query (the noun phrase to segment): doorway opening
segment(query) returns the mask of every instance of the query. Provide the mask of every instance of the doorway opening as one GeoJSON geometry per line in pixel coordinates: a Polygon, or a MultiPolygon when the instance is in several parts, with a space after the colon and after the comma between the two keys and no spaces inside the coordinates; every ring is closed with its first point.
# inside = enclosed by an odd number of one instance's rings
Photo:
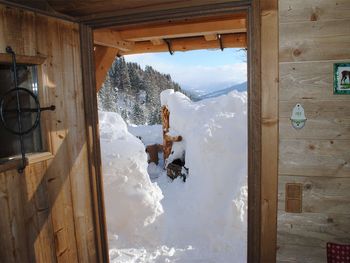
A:
{"type": "MultiPolygon", "coordinates": [[[[145,63],[146,57],[128,57],[129,53],[142,53],[141,44],[148,47],[149,52],[166,46],[169,58],[177,58],[177,42],[181,41],[186,42],[187,55],[183,60],[190,63],[199,51],[189,51],[193,46],[197,49],[202,49],[200,45],[204,41],[218,50],[215,57],[210,58],[209,53],[214,51],[206,51],[200,55],[208,57],[208,64],[215,64],[221,55],[234,61],[233,50],[223,50],[239,44],[242,49],[247,44],[236,39],[246,30],[246,17],[236,15],[213,20],[187,22],[182,24],[148,26],[147,31],[139,28],[107,29],[111,31],[95,31],[95,43],[104,44],[101,34],[118,35],[120,49],[98,94],[100,113],[100,128],[107,225],[110,253],[110,259],[114,262],[131,262],[143,258],[144,262],[171,260],[203,261],[218,260],[227,262],[234,257],[246,262],[247,240],[247,121],[246,66],[243,74],[233,67],[230,73],[232,77],[240,77],[243,83],[231,83],[223,84],[224,80],[219,76],[229,64],[213,67],[217,73],[210,74],[208,65],[199,64],[187,67],[177,76],[171,76],[165,67],[154,62],[145,63]],[[191,87],[184,87],[173,81],[174,77],[180,79],[196,67],[200,67],[203,72],[191,81],[197,83],[191,87]],[[149,155],[147,168],[145,157],[145,148],[149,155]],[[156,158],[152,160],[152,152],[156,151],[156,158]],[[142,62],[143,67],[131,60],[142,62]],[[177,139],[170,141],[165,140],[169,137],[177,139]],[[155,71],[154,66],[158,67],[161,72],[155,71]],[[214,88],[215,84],[222,88],[214,88]],[[138,138],[143,143],[141,147],[138,138]]],[[[151,53],[154,59],[163,55],[151,53]]]]}
{"type": "Polygon", "coordinates": [[[100,131],[108,237],[111,262],[174,262],[178,261],[197,262],[209,262],[213,261],[228,262],[234,257],[240,262],[246,261],[247,235],[247,133],[246,52],[241,49],[229,49],[222,51],[218,50],[192,51],[172,55],[159,53],[133,56],[123,56],[115,60],[101,89],[98,94],[100,113],[100,131]],[[170,148],[165,139],[172,138],[170,148]],[[145,157],[147,151],[148,161],[145,157]]]}
{"type": "MultiPolygon", "coordinates": [[[[247,112],[248,116],[248,174],[249,172],[248,181],[249,189],[248,200],[249,205],[248,210],[249,214],[248,219],[249,222],[248,227],[248,261],[259,258],[260,212],[260,191],[259,185],[260,171],[259,167],[260,163],[260,157],[259,153],[260,145],[260,136],[258,133],[260,125],[260,119],[259,115],[260,105],[259,103],[260,99],[259,86],[256,86],[256,93],[251,92],[254,83],[260,83],[257,77],[255,78],[254,72],[258,72],[259,64],[252,64],[252,58],[257,56],[257,49],[248,48],[248,50],[252,51],[248,57],[248,108],[247,112]]],[[[250,38],[248,47],[254,46],[255,35],[250,28],[245,35],[245,41],[250,38]]],[[[247,12],[251,22],[252,13],[248,6],[233,8],[236,10],[247,12]]],[[[89,38],[88,28],[83,28],[82,31],[83,32],[82,39],[89,38]]],[[[228,13],[232,13],[232,9],[226,9],[225,15],[228,13]]],[[[100,68],[96,67],[97,70],[96,75],[97,80],[100,68]]],[[[115,25],[114,21],[109,21],[110,25],[115,25]]],[[[104,216],[103,213],[98,212],[99,217],[104,216]]],[[[92,46],[86,46],[87,49],[92,50],[92,46]]],[[[200,18],[202,14],[195,12],[200,18]]],[[[130,20],[124,24],[130,25],[130,20]]],[[[102,207],[103,212],[103,203],[99,202],[102,207]]],[[[103,229],[104,225],[101,225],[101,229],[103,229]]],[[[188,13],[185,14],[188,18],[188,13]]],[[[119,25],[120,27],[120,21],[118,21],[119,25]]],[[[255,18],[252,24],[254,24],[255,18]]]]}

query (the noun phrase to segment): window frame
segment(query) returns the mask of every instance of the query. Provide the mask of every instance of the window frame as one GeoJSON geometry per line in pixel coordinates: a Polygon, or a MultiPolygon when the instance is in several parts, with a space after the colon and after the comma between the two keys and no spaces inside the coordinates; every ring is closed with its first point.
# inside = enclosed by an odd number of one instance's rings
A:
{"type": "MultiPolygon", "coordinates": [[[[30,56],[16,55],[16,60],[17,64],[32,65],[37,66],[36,72],[37,70],[38,91],[38,98],[41,105],[49,105],[50,103],[47,86],[45,80],[45,76],[44,65],[46,61],[46,57],[40,56],[30,56]]],[[[26,153],[26,160],[28,165],[40,162],[54,158],[52,151],[51,140],[51,136],[49,126],[49,120],[45,115],[41,115],[40,122],[41,132],[42,148],[45,150],[41,152],[26,153]]],[[[8,159],[0,163],[0,172],[16,169],[20,165],[21,161],[21,155],[16,155],[14,156],[9,156],[8,159]]],[[[11,54],[4,53],[0,53],[0,64],[12,64],[12,58],[11,54]]]]}

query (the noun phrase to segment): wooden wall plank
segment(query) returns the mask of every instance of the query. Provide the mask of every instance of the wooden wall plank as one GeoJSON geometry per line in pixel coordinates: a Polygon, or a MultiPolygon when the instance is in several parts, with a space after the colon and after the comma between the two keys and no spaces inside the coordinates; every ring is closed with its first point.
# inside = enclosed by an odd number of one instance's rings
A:
{"type": "Polygon", "coordinates": [[[350,2],[347,0],[332,1],[326,0],[311,0],[307,1],[301,0],[285,0],[280,2],[280,6],[279,10],[280,18],[280,23],[290,23],[310,21],[325,21],[330,20],[350,18],[350,2]]]}
{"type": "Polygon", "coordinates": [[[331,213],[315,213],[293,214],[286,213],[282,211],[279,211],[278,216],[284,219],[278,226],[282,229],[278,236],[279,244],[284,245],[293,245],[297,246],[299,245],[317,248],[318,247],[323,248],[325,253],[326,243],[329,242],[333,242],[348,243],[350,240],[350,215],[331,213]]]}
{"type": "Polygon", "coordinates": [[[298,245],[284,245],[282,244],[278,246],[277,257],[277,262],[280,263],[306,263],[304,262],[311,263],[327,263],[325,255],[326,255],[326,252],[324,248],[316,247],[312,247],[305,245],[302,246],[298,245]]]}
{"type": "Polygon", "coordinates": [[[72,262],[78,260],[72,208],[71,189],[69,177],[71,166],[71,158],[75,158],[69,152],[68,144],[75,144],[76,138],[73,133],[74,127],[69,121],[71,114],[76,115],[75,108],[72,103],[67,91],[74,89],[74,78],[72,74],[72,60],[70,51],[75,43],[72,40],[72,33],[75,27],[74,24],[60,23],[54,20],[50,20],[46,22],[47,28],[45,30],[50,40],[50,49],[43,49],[47,56],[51,57],[50,62],[52,73],[50,81],[55,83],[54,97],[49,98],[56,106],[55,112],[51,115],[52,119],[50,131],[52,130],[51,138],[52,152],[56,157],[49,163],[47,174],[49,181],[48,185],[50,201],[52,205],[52,218],[54,233],[56,240],[56,253],[58,262],[72,262]],[[60,130],[56,125],[55,120],[61,120],[60,130]],[[62,161],[66,164],[62,167],[62,161]]]}
{"type": "MultiPolygon", "coordinates": [[[[96,261],[97,255],[96,251],[95,238],[94,223],[92,215],[93,213],[93,209],[91,199],[91,191],[89,175],[88,157],[88,153],[86,133],[86,129],[85,125],[79,125],[73,129],[77,143],[80,147],[75,147],[73,143],[70,147],[70,152],[77,158],[72,163],[72,168],[70,172],[71,188],[73,206],[75,229],[77,241],[78,254],[80,262],[91,262],[96,261]]],[[[76,114],[70,116],[69,123],[77,123],[83,120],[85,123],[84,97],[83,92],[77,92],[71,89],[70,94],[71,103],[75,103],[76,106],[75,111],[76,114]]],[[[77,43],[77,47],[71,50],[73,62],[72,76],[82,76],[81,57],[80,34],[77,34],[79,27],[74,28],[75,33],[72,35],[74,43],[77,43]]],[[[82,77],[74,77],[74,86],[83,88],[82,77]]]]}
{"type": "Polygon", "coordinates": [[[40,70],[42,79],[41,83],[43,90],[41,96],[48,105],[54,104],[57,109],[53,112],[43,112],[43,118],[49,131],[47,146],[54,157],[48,161],[42,160],[27,167],[24,176],[19,176],[16,170],[0,174],[0,208],[7,216],[0,218],[0,231],[7,234],[0,236],[1,242],[7,245],[0,245],[0,261],[9,262],[14,261],[21,262],[96,262],[96,246],[94,222],[92,215],[91,191],[89,175],[87,141],[85,134],[85,117],[83,101],[79,25],[74,23],[65,21],[7,7],[0,5],[0,41],[0,50],[5,50],[6,45],[11,45],[18,55],[24,57],[37,56],[44,60],[40,70]],[[19,203],[19,195],[23,197],[19,203]]]}
{"type": "Polygon", "coordinates": [[[232,0],[179,0],[175,1],[171,0],[159,0],[137,1],[129,1],[121,2],[117,0],[108,1],[108,5],[102,1],[96,1],[87,3],[82,1],[71,1],[53,0],[49,1],[51,7],[52,7],[57,11],[74,16],[87,16],[83,19],[88,20],[95,18],[102,18],[108,16],[110,17],[116,14],[123,15],[133,13],[143,13],[152,11],[156,11],[169,10],[179,8],[201,6],[201,5],[222,3],[229,2],[229,3],[236,2],[244,2],[246,1],[232,0]]]}
{"type": "MultiPolygon", "coordinates": [[[[346,216],[350,216],[350,208],[349,204],[350,200],[350,195],[349,191],[350,185],[350,178],[341,178],[323,177],[321,176],[315,177],[288,175],[279,177],[279,210],[284,212],[285,208],[284,202],[285,200],[285,183],[303,183],[303,204],[302,209],[303,213],[322,213],[326,214],[333,213],[346,216]]],[[[339,229],[346,226],[338,225],[339,229]]],[[[292,217],[294,214],[288,214],[292,217]]],[[[285,221],[288,217],[286,214],[285,221]]],[[[302,218],[302,214],[298,217],[302,218]]]]}
{"type": "Polygon", "coordinates": [[[335,158],[342,158],[346,159],[350,158],[350,152],[347,150],[350,149],[350,140],[330,140],[308,139],[301,139],[297,140],[291,139],[280,139],[280,155],[289,154],[299,154],[305,158],[312,155],[322,157],[320,156],[324,156],[329,158],[333,156],[335,158]]]}
{"type": "MultiPolygon", "coordinates": [[[[15,52],[19,54],[24,54],[28,56],[36,56],[35,41],[35,33],[32,29],[34,25],[35,18],[33,13],[27,12],[17,9],[12,9],[1,8],[1,12],[0,14],[1,18],[2,30],[2,37],[0,41],[1,47],[6,47],[10,43],[15,52]]],[[[2,48],[0,52],[4,54],[6,49],[2,48]]]]}
{"type": "Polygon", "coordinates": [[[333,95],[333,63],[350,60],[348,49],[350,45],[350,2],[345,0],[312,0],[308,1],[296,0],[280,0],[280,97],[279,108],[280,112],[279,185],[278,244],[277,262],[326,262],[326,242],[332,242],[349,243],[350,215],[350,195],[348,190],[350,186],[350,156],[349,152],[350,140],[350,118],[348,113],[350,105],[350,97],[333,95]],[[285,184],[290,182],[303,184],[303,212],[299,214],[284,213],[285,184]],[[307,121],[305,127],[300,130],[293,129],[290,122],[290,117],[292,109],[296,103],[301,103],[305,110],[307,121]]]}
{"type": "Polygon", "coordinates": [[[332,60],[339,60],[349,58],[349,53],[348,49],[350,45],[350,27],[346,26],[342,26],[350,23],[350,19],[345,19],[341,20],[335,20],[312,22],[307,22],[280,24],[280,32],[293,32],[293,34],[281,34],[280,41],[280,46],[279,50],[281,62],[289,61],[309,61],[332,60]]]}
{"type": "Polygon", "coordinates": [[[348,177],[350,173],[350,166],[349,161],[348,154],[344,156],[341,155],[341,151],[337,156],[327,155],[308,154],[288,153],[281,151],[279,165],[279,175],[291,174],[295,175],[316,176],[339,177],[348,177]]]}
{"type": "Polygon", "coordinates": [[[280,117],[287,118],[291,116],[291,111],[297,103],[301,104],[307,114],[307,119],[324,119],[337,117],[338,118],[345,118],[345,119],[349,116],[350,108],[350,103],[346,100],[345,100],[344,96],[335,96],[342,99],[337,101],[335,97],[330,100],[325,100],[303,99],[290,99],[286,101],[280,100],[279,106],[280,110],[280,117]]]}
{"type": "MultiPolygon", "coordinates": [[[[24,177],[21,188],[16,190],[23,193],[23,204],[24,216],[22,219],[26,224],[26,229],[27,249],[30,262],[56,262],[56,257],[55,248],[56,244],[54,238],[54,232],[51,219],[48,192],[45,179],[44,180],[46,169],[46,162],[41,162],[32,165],[26,168],[24,175],[19,175],[16,171],[12,171],[13,175],[24,177]]],[[[16,209],[16,213],[21,213],[20,209],[16,209]]]]}
{"type": "MultiPolygon", "coordinates": [[[[300,130],[296,130],[292,128],[290,118],[281,117],[279,121],[280,125],[279,126],[280,134],[281,138],[286,139],[323,139],[350,139],[350,135],[349,131],[350,127],[350,117],[319,118],[319,117],[314,118],[310,118],[307,120],[304,128],[300,130]]],[[[307,117],[307,111],[306,114],[307,117]]]]}
{"type": "Polygon", "coordinates": [[[80,24],[80,36],[82,64],[82,74],[85,116],[87,144],[89,167],[89,174],[94,223],[95,251],[96,257],[98,262],[109,262],[108,251],[107,230],[105,212],[102,170],[100,146],[98,122],[97,101],[97,94],[95,88],[96,82],[94,66],[93,43],[93,32],[92,28],[84,24],[80,24]]]}
{"type": "Polygon", "coordinates": [[[29,260],[27,250],[26,231],[23,219],[22,198],[22,192],[18,190],[21,189],[21,180],[23,180],[18,174],[10,171],[0,173],[0,210],[1,208],[0,225],[1,232],[0,239],[0,259],[8,259],[8,262],[25,262],[29,260]]]}
{"type": "Polygon", "coordinates": [[[348,100],[348,96],[333,96],[333,74],[332,76],[333,68],[333,63],[338,63],[343,61],[331,60],[330,61],[300,62],[294,63],[292,62],[280,63],[280,101],[298,100],[302,99],[309,100],[348,100]]]}

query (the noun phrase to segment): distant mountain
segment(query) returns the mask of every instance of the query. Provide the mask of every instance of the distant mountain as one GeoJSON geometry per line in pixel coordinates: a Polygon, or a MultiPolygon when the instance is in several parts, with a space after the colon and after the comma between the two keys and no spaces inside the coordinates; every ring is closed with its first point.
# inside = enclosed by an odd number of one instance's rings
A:
{"type": "Polygon", "coordinates": [[[195,93],[187,92],[191,94],[191,98],[193,101],[197,101],[205,99],[212,98],[227,94],[232,91],[234,90],[241,91],[246,91],[247,89],[247,82],[244,82],[239,84],[231,86],[227,88],[212,92],[201,95],[195,93]]]}

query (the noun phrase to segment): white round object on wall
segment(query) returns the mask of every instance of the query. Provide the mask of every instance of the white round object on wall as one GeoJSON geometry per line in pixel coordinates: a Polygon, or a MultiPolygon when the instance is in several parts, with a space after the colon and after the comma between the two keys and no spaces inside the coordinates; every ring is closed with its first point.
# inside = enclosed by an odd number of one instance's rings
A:
{"type": "Polygon", "coordinates": [[[300,129],[304,127],[307,119],[306,119],[304,110],[300,103],[296,104],[292,111],[291,120],[292,126],[296,129],[300,129]]]}

